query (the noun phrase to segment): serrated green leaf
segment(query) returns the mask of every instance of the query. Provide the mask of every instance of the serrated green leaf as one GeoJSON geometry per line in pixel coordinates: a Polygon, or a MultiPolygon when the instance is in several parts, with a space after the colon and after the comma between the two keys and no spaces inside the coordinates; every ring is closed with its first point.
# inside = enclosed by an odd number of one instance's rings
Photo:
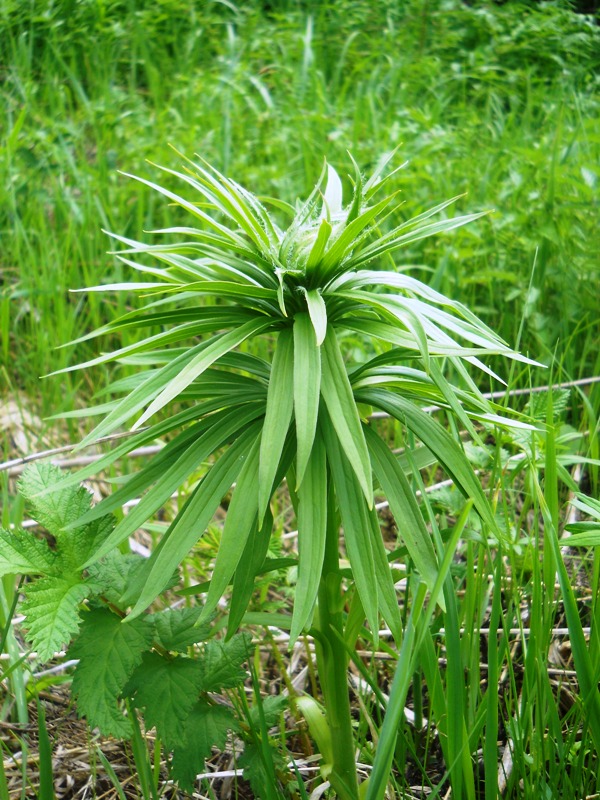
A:
{"type": "Polygon", "coordinates": [[[27,630],[27,635],[42,662],[49,659],[75,636],[80,626],[79,605],[90,592],[90,587],[76,578],[45,577],[27,586],[25,590],[25,599],[21,605],[21,610],[25,616],[25,626],[27,630]]]}
{"type": "Polygon", "coordinates": [[[238,723],[232,713],[227,707],[220,705],[210,705],[206,700],[200,700],[191,709],[185,722],[184,729],[184,742],[174,748],[171,766],[171,776],[178,782],[180,787],[189,792],[193,792],[195,787],[195,776],[203,770],[205,759],[210,756],[213,746],[223,751],[229,730],[237,731],[238,723]]]}
{"type": "Polygon", "coordinates": [[[252,651],[252,638],[247,634],[238,634],[226,642],[214,640],[208,642],[202,656],[199,661],[201,677],[199,685],[201,691],[208,692],[216,692],[226,688],[232,688],[244,682],[247,675],[246,670],[241,667],[252,651]]]}
{"type": "Polygon", "coordinates": [[[77,702],[79,714],[86,717],[91,727],[98,727],[104,734],[119,737],[131,736],[131,723],[121,712],[118,701],[129,678],[142,659],[142,653],[150,647],[154,633],[152,624],[146,619],[140,619],[126,625],[122,624],[121,618],[105,609],[93,609],[85,615],[79,637],[68,651],[68,658],[80,659],[73,676],[72,692],[77,702]]]}
{"type": "Polygon", "coordinates": [[[92,583],[102,587],[102,598],[123,611],[127,606],[124,598],[137,583],[147,564],[147,559],[134,553],[122,553],[118,550],[114,550],[98,561],[91,564],[87,570],[88,576],[92,583]]]}
{"type": "Polygon", "coordinates": [[[260,445],[258,480],[258,512],[259,526],[262,525],[263,518],[272,493],[274,479],[277,472],[287,436],[293,410],[293,344],[291,331],[285,329],[279,335],[273,361],[267,397],[267,404],[260,445]]]}
{"type": "Polygon", "coordinates": [[[303,312],[295,316],[293,329],[294,343],[294,408],[296,424],[297,452],[297,488],[301,485],[313,444],[318,417],[321,377],[321,350],[317,344],[315,332],[308,314],[303,312]]]}
{"type": "Polygon", "coordinates": [[[56,485],[64,478],[60,468],[53,465],[37,462],[27,467],[19,482],[19,488],[22,494],[31,507],[34,518],[50,531],[56,539],[61,555],[70,566],[77,568],[83,563],[96,538],[105,538],[114,523],[111,517],[98,521],[94,527],[83,530],[71,530],[72,525],[90,509],[92,496],[90,492],[81,486],[58,489],[56,485]]]}
{"type": "Polygon", "coordinates": [[[299,555],[297,580],[290,638],[291,647],[303,629],[309,624],[316,599],[322,571],[325,549],[327,518],[327,471],[325,447],[320,436],[316,436],[303,481],[298,491],[298,547],[299,555]]]}
{"type": "Polygon", "coordinates": [[[135,707],[144,709],[144,717],[147,729],[154,727],[167,748],[171,750],[185,741],[184,724],[198,697],[202,674],[199,661],[179,656],[168,659],[154,652],[143,653],[142,661],[132,674],[124,689],[125,693],[130,696],[135,707]]]}
{"type": "Polygon", "coordinates": [[[321,349],[322,353],[321,393],[327,407],[331,421],[348,460],[357,477],[368,506],[372,507],[373,497],[370,460],[357,408],[334,329],[330,327],[321,349]]]}
{"type": "Polygon", "coordinates": [[[274,785],[276,783],[273,772],[275,765],[279,773],[284,773],[287,766],[280,752],[273,747],[269,742],[264,742],[259,745],[252,743],[247,743],[237,765],[243,770],[244,779],[249,782],[254,797],[258,799],[276,797],[274,785]],[[266,787],[273,787],[271,795],[267,793],[266,787]],[[267,767],[266,757],[272,761],[271,765],[267,767]],[[264,751],[265,747],[267,751],[266,756],[264,751]]]}
{"type": "Polygon", "coordinates": [[[205,640],[210,634],[210,624],[197,625],[202,609],[198,608],[183,608],[179,609],[169,609],[148,617],[155,627],[157,641],[165,650],[185,653],[189,646],[205,640]]]}
{"type": "Polygon", "coordinates": [[[284,695],[269,695],[259,700],[261,708],[257,705],[251,706],[249,717],[250,723],[254,730],[259,730],[261,723],[261,713],[267,728],[271,728],[279,722],[280,716],[289,705],[288,698],[284,695]]]}
{"type": "Polygon", "coordinates": [[[51,550],[47,542],[36,537],[30,532],[19,529],[8,531],[0,528],[0,577],[8,574],[39,575],[55,573],[57,566],[57,554],[51,550]]]}

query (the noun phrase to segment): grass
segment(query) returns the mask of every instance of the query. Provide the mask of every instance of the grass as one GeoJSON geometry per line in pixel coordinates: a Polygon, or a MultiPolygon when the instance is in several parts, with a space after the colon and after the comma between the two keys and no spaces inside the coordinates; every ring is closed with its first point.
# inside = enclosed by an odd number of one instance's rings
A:
{"type": "MultiPolygon", "coordinates": [[[[457,204],[457,214],[492,209],[491,215],[446,237],[427,240],[402,254],[420,278],[472,308],[507,341],[554,368],[532,372],[495,364],[512,390],[600,375],[596,337],[599,286],[597,233],[599,164],[598,26],[561,2],[490,4],[410,0],[406,3],[214,2],[197,9],[179,0],[150,5],[136,2],[54,4],[4,1],[0,6],[1,73],[0,228],[0,394],[41,417],[82,406],[112,377],[108,367],[39,382],[39,376],[95,355],[94,344],[56,350],[56,346],[97,327],[137,300],[70,294],[68,289],[125,279],[101,227],[134,237],[166,223],[165,211],[151,192],[117,174],[118,169],[157,178],[145,159],[180,168],[168,142],[189,155],[195,151],[265,195],[290,199],[311,189],[325,155],[342,173],[348,149],[366,169],[396,145],[410,164],[394,178],[410,217],[440,198],[467,193],[457,204]]],[[[410,686],[394,680],[395,655],[371,645],[364,630],[352,655],[357,662],[352,700],[360,746],[359,761],[369,772],[380,736],[393,766],[393,797],[444,797],[452,781],[454,800],[507,797],[574,799],[600,793],[594,690],[600,644],[596,623],[600,568],[596,549],[567,548],[560,538],[575,489],[598,497],[598,424],[600,388],[595,384],[530,402],[530,412],[554,425],[554,437],[497,436],[470,451],[506,534],[502,547],[494,545],[454,488],[428,489],[445,477],[432,467],[413,473],[424,511],[443,548],[465,512],[466,525],[449,571],[446,613],[437,610],[427,625],[413,619],[419,648],[400,657],[410,662],[410,686]],[[382,727],[387,704],[402,721],[396,742],[382,727]]],[[[17,665],[6,683],[1,718],[25,726],[37,682],[17,665]]],[[[256,627],[255,683],[280,687],[288,663],[285,643],[267,642],[256,627]]],[[[253,610],[289,610],[294,587],[290,574],[279,571],[279,584],[263,578],[253,610]]],[[[53,442],[76,441],[92,427],[88,421],[41,422],[30,436],[31,451],[44,433],[53,442]]],[[[270,744],[304,770],[306,755],[290,714],[270,744]]],[[[220,533],[215,524],[213,539],[185,565],[193,583],[203,575],[220,533]]],[[[18,797],[27,780],[6,754],[2,796],[18,797]]],[[[18,521],[23,512],[2,472],[2,524],[18,521]]],[[[288,498],[281,497],[279,556],[290,547],[288,498]]],[[[2,669],[18,662],[23,643],[9,630],[2,669]]],[[[136,783],[131,766],[126,796],[148,795],[152,778],[136,783]]],[[[403,562],[402,615],[407,620],[411,564],[403,562]]],[[[397,426],[380,421],[399,448],[414,446],[397,426]]],[[[15,587],[8,581],[1,596],[4,627],[15,587]]],[[[123,779],[118,756],[112,755],[112,786],[123,779]]],[[[309,654],[289,667],[292,677],[311,665],[309,654]]],[[[27,750],[14,738],[2,740],[7,751],[27,750]]],[[[9,435],[2,446],[7,458],[16,455],[9,435]]],[[[93,753],[98,744],[77,742],[93,753]]],[[[47,718],[58,709],[48,700],[47,718]]],[[[529,395],[513,401],[523,409],[529,395]]],[[[228,768],[226,754],[214,763],[228,768]]]]}

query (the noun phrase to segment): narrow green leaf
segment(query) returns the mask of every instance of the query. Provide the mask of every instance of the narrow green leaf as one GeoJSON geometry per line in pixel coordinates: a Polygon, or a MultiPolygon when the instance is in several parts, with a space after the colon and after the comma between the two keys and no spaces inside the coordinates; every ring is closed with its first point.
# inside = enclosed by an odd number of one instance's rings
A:
{"type": "Polygon", "coordinates": [[[322,219],[318,231],[317,236],[314,242],[307,259],[305,268],[307,273],[312,272],[320,263],[327,243],[331,235],[333,229],[331,223],[326,219],[322,219]]]}
{"type": "Polygon", "coordinates": [[[373,430],[366,428],[365,433],[372,460],[374,472],[387,499],[395,519],[399,534],[424,582],[431,591],[438,575],[438,565],[430,534],[426,526],[412,489],[397,459],[387,446],[373,430]]]}
{"type": "Polygon", "coordinates": [[[309,625],[312,613],[317,596],[324,558],[327,520],[327,472],[325,447],[321,437],[317,436],[314,441],[312,450],[306,468],[303,481],[298,493],[298,548],[299,554],[298,573],[289,646],[293,644],[303,629],[309,625]]]}
{"type": "Polygon", "coordinates": [[[388,554],[383,542],[379,519],[375,508],[367,512],[370,523],[369,530],[371,537],[372,550],[374,559],[379,608],[384,619],[391,631],[395,641],[398,645],[402,638],[402,622],[399,610],[398,599],[388,558],[388,554]]]}
{"type": "MultiPolygon", "coordinates": [[[[600,751],[600,692],[598,688],[598,671],[592,661],[583,630],[577,600],[571,584],[571,580],[560,550],[560,545],[552,511],[540,486],[536,473],[532,472],[535,483],[536,491],[545,524],[545,540],[551,548],[557,567],[558,580],[560,585],[575,667],[577,674],[583,706],[587,710],[586,717],[596,750],[600,751]]],[[[548,436],[553,437],[552,427],[548,425],[548,436]]]]}
{"type": "Polygon", "coordinates": [[[373,506],[373,497],[370,460],[356,404],[334,329],[330,327],[322,347],[322,361],[321,392],[332,422],[345,453],[357,477],[369,508],[373,506]]]}
{"type": "Polygon", "coordinates": [[[228,511],[222,534],[221,541],[201,622],[213,611],[231,579],[243,554],[246,543],[255,523],[258,508],[257,504],[256,485],[258,475],[260,438],[257,438],[251,448],[241,469],[228,511]]]}
{"type": "Polygon", "coordinates": [[[271,325],[273,321],[260,318],[248,322],[234,330],[212,339],[206,348],[182,368],[150,405],[133,426],[133,430],[137,429],[150,417],[176,397],[211,365],[223,355],[236,347],[248,338],[265,330],[271,325]]]}
{"type": "Polygon", "coordinates": [[[145,580],[141,586],[139,597],[127,619],[132,620],[144,611],[168,583],[174,571],[192,547],[204,533],[224,495],[235,481],[248,455],[250,447],[258,442],[259,425],[257,424],[250,429],[241,434],[235,442],[215,464],[201,482],[162,538],[149,559],[145,580]]]}
{"type": "Polygon", "coordinates": [[[267,404],[261,440],[259,463],[258,490],[258,504],[259,526],[261,524],[272,493],[274,479],[277,472],[287,436],[293,410],[293,390],[294,376],[292,331],[287,329],[279,334],[272,365],[267,398],[267,404]]]}
{"type": "Polygon", "coordinates": [[[235,633],[241,623],[251,598],[256,577],[264,563],[271,537],[273,525],[273,514],[267,509],[260,529],[257,525],[248,538],[241,558],[234,575],[229,616],[227,627],[229,637],[235,633]]]}
{"type": "Polygon", "coordinates": [[[313,444],[318,416],[321,378],[321,352],[316,340],[316,335],[308,314],[300,313],[295,316],[293,329],[294,343],[294,408],[296,424],[297,448],[297,488],[301,485],[313,444]]]}
{"type": "Polygon", "coordinates": [[[96,427],[92,432],[85,437],[75,450],[81,449],[102,437],[111,433],[128,420],[155,397],[160,392],[162,388],[178,375],[193,359],[198,357],[207,347],[206,341],[201,343],[183,352],[158,370],[151,370],[149,375],[128,395],[119,402],[115,409],[108,414],[96,427]]]}
{"type": "Polygon", "coordinates": [[[349,251],[353,250],[361,239],[369,233],[369,226],[389,204],[395,195],[391,195],[367,210],[347,225],[333,242],[322,259],[321,266],[324,275],[328,275],[341,265],[343,260],[349,251]]]}
{"type": "Polygon", "coordinates": [[[345,455],[331,419],[323,417],[320,426],[326,446],[327,458],[330,466],[341,516],[347,552],[353,575],[366,617],[376,638],[378,629],[378,601],[377,582],[367,507],[354,471],[345,455]]]}
{"type": "Polygon", "coordinates": [[[318,289],[306,291],[305,292],[309,314],[315,332],[317,345],[320,347],[324,341],[327,331],[327,312],[326,305],[318,289]]]}
{"type": "MultiPolygon", "coordinates": [[[[126,515],[103,544],[101,553],[106,553],[130,536],[154,514],[214,452],[222,447],[258,416],[258,409],[252,407],[231,410],[223,414],[215,415],[214,419],[201,423],[202,428],[209,428],[186,448],[179,452],[171,450],[169,460],[161,459],[147,476],[148,467],[142,470],[120,489],[108,498],[113,508],[115,496],[120,504],[133,495],[137,495],[138,489],[150,479],[155,481],[154,485],[126,515]]],[[[98,559],[98,553],[94,553],[94,558],[98,559]]]]}
{"type": "Polygon", "coordinates": [[[499,536],[497,524],[489,504],[484,494],[480,483],[463,451],[446,430],[435,420],[411,402],[380,390],[374,389],[357,392],[357,399],[377,407],[405,424],[430,451],[435,454],[462,493],[468,498],[472,498],[478,513],[493,532],[499,536]]]}

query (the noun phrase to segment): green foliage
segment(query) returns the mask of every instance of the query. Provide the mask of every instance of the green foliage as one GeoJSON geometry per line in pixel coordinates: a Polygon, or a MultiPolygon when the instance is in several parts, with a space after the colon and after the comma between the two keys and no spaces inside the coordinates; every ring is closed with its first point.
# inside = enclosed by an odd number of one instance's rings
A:
{"type": "Polygon", "coordinates": [[[112,517],[102,516],[90,526],[72,526],[91,507],[91,494],[83,487],[52,491],[62,476],[59,469],[50,465],[33,464],[25,471],[20,482],[21,492],[31,507],[34,518],[45,527],[54,544],[21,530],[11,532],[3,531],[0,540],[0,568],[3,574],[19,572],[24,575],[38,576],[38,580],[27,585],[24,590],[25,598],[22,608],[25,615],[29,638],[43,661],[49,658],[76,634],[80,624],[79,605],[87,597],[96,593],[98,588],[82,571],[83,564],[99,541],[109,534],[115,524],[112,517]]]}
{"type": "Polygon", "coordinates": [[[193,792],[198,763],[202,764],[211,753],[212,747],[224,748],[229,731],[238,729],[238,723],[229,708],[219,705],[212,705],[204,700],[200,700],[191,709],[186,719],[183,732],[183,743],[176,745],[173,752],[172,767],[172,772],[183,789],[193,792]]]}
{"type": "MultiPolygon", "coordinates": [[[[108,305],[93,297],[86,305],[67,291],[76,286],[123,280],[122,264],[106,258],[101,226],[136,238],[136,231],[173,225],[173,215],[148,195],[122,183],[115,172],[149,158],[168,159],[159,142],[172,142],[184,152],[197,151],[242,182],[286,200],[308,192],[323,153],[338,168],[351,150],[362,165],[374,166],[379,154],[402,142],[403,156],[411,161],[410,181],[400,172],[391,182],[417,210],[426,208],[431,197],[468,192],[470,208],[495,210],[494,214],[442,245],[431,239],[412,244],[406,256],[409,263],[435,265],[431,284],[473,308],[508,341],[515,341],[522,320],[522,352],[565,354],[567,371],[578,377],[577,351],[589,370],[595,359],[588,340],[598,293],[597,246],[598,141],[594,131],[598,112],[598,27],[593,17],[575,14],[567,2],[464,3],[459,0],[411,0],[373,4],[363,0],[338,2],[208,3],[200,10],[186,2],[57,3],[46,0],[33,4],[5,2],[0,17],[0,58],[7,67],[1,87],[0,127],[7,135],[0,156],[0,229],[7,231],[0,263],[0,351],[13,387],[24,387],[31,402],[41,402],[47,415],[80,406],[103,381],[88,384],[70,376],[38,393],[37,376],[72,363],[69,350],[52,350],[53,344],[80,336],[130,309],[126,295],[108,305]]],[[[124,330],[121,346],[137,340],[124,330]]],[[[131,365],[122,365],[122,378],[132,374],[131,365]]],[[[80,352],[93,355],[89,341],[80,352]]],[[[350,182],[340,171],[345,191],[350,182]]]]}
{"type": "MultiPolygon", "coordinates": [[[[454,301],[395,266],[392,253],[413,243],[458,228],[483,216],[479,213],[446,218],[448,200],[381,230],[382,222],[394,215],[395,192],[382,198],[382,190],[399,169],[388,171],[394,152],[383,155],[368,179],[355,164],[352,199],[344,205],[342,180],[328,163],[307,201],[299,202],[286,228],[255,195],[202,160],[186,160],[184,173],[164,168],[165,183],[136,178],[186,213],[197,227],[179,225],[155,231],[161,242],[149,245],[112,233],[123,248],[115,255],[127,267],[140,273],[143,279],[90,287],[89,293],[142,291],[142,306],[107,324],[85,339],[139,329],[141,340],[62,371],[73,372],[144,353],[138,380],[111,387],[122,398],[113,402],[84,445],[131,423],[134,435],[101,462],[103,467],[160,431],[172,431],[173,440],[108,498],[73,523],[95,522],[101,515],[146,491],[136,508],[99,545],[89,560],[97,560],[121,543],[210,457],[211,463],[173,521],[123,599],[134,606],[127,619],[135,621],[164,588],[191,546],[201,537],[219,501],[235,482],[200,623],[213,613],[228,585],[233,584],[229,636],[241,622],[266,555],[274,521],[268,506],[284,479],[294,492],[299,542],[297,602],[290,621],[292,640],[309,627],[318,604],[317,632],[340,641],[318,651],[334,756],[330,781],[343,800],[355,800],[358,791],[345,680],[346,656],[341,612],[338,525],[340,518],[357,602],[376,640],[381,616],[399,643],[402,629],[394,583],[374,506],[374,478],[389,497],[403,543],[423,582],[432,590],[438,578],[438,556],[401,466],[381,436],[360,417],[361,402],[391,415],[426,446],[473,504],[493,538],[502,534],[465,453],[443,426],[420,409],[432,401],[453,414],[474,433],[473,420],[511,426],[467,379],[463,361],[495,376],[480,358],[498,354],[526,364],[536,363],[518,354],[463,304],[454,301]],[[350,333],[360,335],[364,349],[357,361],[347,358],[344,344],[350,333]],[[464,378],[465,388],[453,387],[442,374],[442,362],[464,378]],[[238,350],[251,346],[255,352],[268,348],[269,359],[249,358],[238,350]],[[170,188],[173,177],[186,188],[184,195],[170,188]],[[161,331],[148,336],[148,327],[160,321],[161,331]],[[170,422],[154,419],[170,412],[170,422]]],[[[209,643],[199,666],[182,655],[145,654],[124,689],[170,749],[183,743],[185,723],[198,693],[230,686],[243,677],[233,667],[244,659],[242,639],[237,654],[228,652],[229,645],[209,643]]],[[[260,749],[262,766],[248,753],[248,768],[256,783],[263,767],[272,775],[273,759],[260,749]]],[[[62,491],[83,473],[59,483],[62,491]]]]}
{"type": "Polygon", "coordinates": [[[45,527],[53,543],[25,530],[0,531],[0,564],[4,574],[19,572],[29,577],[19,609],[25,616],[26,633],[41,660],[48,660],[66,643],[71,643],[67,655],[78,662],[73,674],[72,691],[80,715],[105,735],[131,739],[135,732],[123,701],[143,712],[147,729],[155,728],[166,749],[173,752],[172,776],[190,789],[214,743],[222,746],[228,731],[239,728],[235,715],[228,709],[214,704],[211,694],[238,687],[247,676],[242,664],[248,657],[251,640],[242,634],[225,643],[207,640],[212,633],[208,624],[198,624],[202,608],[168,609],[124,622],[129,596],[135,596],[136,581],[144,561],[141,557],[114,551],[85,567],[94,548],[115,528],[113,515],[101,515],[82,525],[78,522],[91,511],[91,494],[81,486],[60,486],[63,475],[58,467],[37,464],[26,468],[19,485],[37,521],[45,527]],[[195,646],[203,642],[202,652],[195,646]]]}
{"type": "Polygon", "coordinates": [[[120,737],[131,735],[131,726],[120,710],[118,702],[131,675],[142,659],[144,653],[151,644],[153,630],[147,620],[137,620],[130,625],[123,625],[120,617],[107,609],[99,608],[88,612],[80,635],[69,651],[69,657],[80,659],[74,675],[72,691],[77,700],[79,712],[86,717],[92,726],[96,726],[105,732],[120,737]]]}

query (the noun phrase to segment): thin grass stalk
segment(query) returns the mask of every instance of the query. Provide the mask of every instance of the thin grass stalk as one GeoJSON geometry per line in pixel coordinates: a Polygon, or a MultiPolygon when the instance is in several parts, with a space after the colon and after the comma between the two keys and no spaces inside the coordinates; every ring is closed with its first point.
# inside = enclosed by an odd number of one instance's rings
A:
{"type": "Polygon", "coordinates": [[[384,721],[380,734],[378,746],[366,794],[365,800],[383,800],[392,767],[395,748],[406,698],[415,669],[417,656],[421,651],[429,631],[429,623],[439,596],[449,575],[450,568],[457,543],[466,523],[472,504],[469,500],[458,519],[442,558],[437,579],[429,600],[429,604],[424,608],[427,591],[425,584],[419,583],[413,596],[413,601],[397,663],[384,721]]]}
{"type": "Polygon", "coordinates": [[[38,697],[37,701],[38,721],[38,739],[39,761],[39,769],[40,781],[38,795],[38,800],[55,800],[55,796],[53,780],[52,749],[51,744],[46,725],[46,719],[44,707],[38,697]]]}

